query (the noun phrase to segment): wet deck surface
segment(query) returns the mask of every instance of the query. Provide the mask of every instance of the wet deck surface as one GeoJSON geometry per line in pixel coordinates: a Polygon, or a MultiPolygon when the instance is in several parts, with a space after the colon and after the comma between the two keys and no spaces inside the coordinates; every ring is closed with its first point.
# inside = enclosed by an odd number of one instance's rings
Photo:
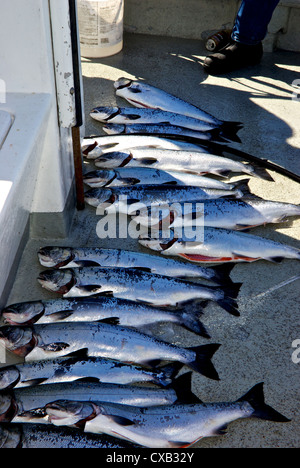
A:
{"type": "MultiPolygon", "coordinates": [[[[286,260],[280,265],[263,262],[236,265],[231,275],[232,280],[244,283],[238,300],[241,316],[237,318],[231,316],[214,304],[209,305],[202,319],[212,337],[209,341],[174,326],[174,335],[160,335],[182,346],[192,346],[214,342],[222,345],[212,360],[222,380],[217,382],[193,373],[193,390],[204,402],[219,401],[233,401],[239,398],[258,382],[265,382],[265,401],[293,421],[285,424],[254,420],[233,422],[229,427],[227,437],[218,436],[198,442],[195,447],[241,448],[252,447],[299,447],[299,398],[299,365],[292,362],[292,343],[300,337],[299,310],[299,292],[300,262],[286,260]]],[[[187,100],[223,120],[242,121],[245,128],[239,133],[243,143],[236,147],[262,158],[266,158],[300,174],[299,148],[300,142],[299,102],[292,100],[293,89],[290,84],[300,75],[299,55],[281,51],[266,55],[259,66],[223,77],[207,77],[200,66],[206,53],[199,41],[127,35],[123,52],[113,57],[96,60],[82,59],[85,95],[86,135],[102,135],[101,125],[89,118],[89,111],[96,105],[128,105],[121,99],[115,97],[113,82],[122,76],[143,80],[187,100]]],[[[26,247],[8,303],[53,298],[57,296],[41,289],[36,280],[38,273],[43,269],[38,263],[36,253],[39,247],[46,245],[91,246],[128,249],[149,252],[138,245],[137,240],[98,239],[96,229],[99,219],[94,208],[87,206],[85,210],[76,213],[69,237],[65,239],[30,239],[26,247]]],[[[300,204],[299,184],[273,172],[274,183],[251,178],[250,185],[251,191],[262,198],[300,204]]],[[[300,248],[300,220],[293,219],[280,225],[253,229],[252,233],[300,248]]],[[[90,162],[84,169],[94,169],[90,162]]]]}

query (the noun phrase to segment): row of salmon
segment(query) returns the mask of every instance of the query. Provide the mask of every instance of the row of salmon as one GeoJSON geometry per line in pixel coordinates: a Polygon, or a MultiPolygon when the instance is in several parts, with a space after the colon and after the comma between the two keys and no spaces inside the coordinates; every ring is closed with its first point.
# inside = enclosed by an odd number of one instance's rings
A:
{"type": "Polygon", "coordinates": [[[231,173],[240,173],[272,180],[266,171],[213,154],[207,145],[214,141],[239,141],[237,133],[243,125],[235,122],[223,122],[195,107],[148,85],[122,79],[115,83],[117,94],[143,110],[96,108],[90,115],[105,124],[107,133],[131,133],[84,140],[83,155],[102,170],[85,172],[84,181],[91,188],[86,193],[86,202],[97,208],[97,214],[125,213],[142,228],[138,244],[160,252],[163,256],[115,249],[55,247],[42,247],[38,253],[39,263],[47,269],[39,274],[38,282],[47,290],[59,295],[57,299],[10,304],[1,311],[0,345],[20,359],[20,363],[2,368],[0,374],[0,422],[15,424],[0,426],[0,447],[30,446],[36,438],[46,444],[58,444],[53,426],[58,426],[62,446],[126,446],[102,437],[91,440],[91,434],[106,434],[139,446],[157,448],[187,447],[204,437],[223,434],[228,423],[241,418],[257,418],[280,422],[289,420],[265,403],[262,382],[234,402],[202,403],[192,391],[192,372],[180,373],[184,366],[208,379],[219,380],[219,374],[212,361],[220,346],[219,342],[183,348],[157,338],[153,326],[173,323],[207,340],[211,335],[201,321],[208,303],[215,303],[232,315],[239,316],[237,297],[242,284],[231,282],[230,273],[236,262],[250,262],[263,259],[278,262],[285,258],[300,258],[300,250],[239,231],[268,223],[278,223],[290,216],[299,216],[299,206],[265,201],[253,197],[248,188],[248,180],[237,183],[223,182],[231,173]],[[77,432],[66,432],[66,427],[80,430],[80,438],[77,432]]]}

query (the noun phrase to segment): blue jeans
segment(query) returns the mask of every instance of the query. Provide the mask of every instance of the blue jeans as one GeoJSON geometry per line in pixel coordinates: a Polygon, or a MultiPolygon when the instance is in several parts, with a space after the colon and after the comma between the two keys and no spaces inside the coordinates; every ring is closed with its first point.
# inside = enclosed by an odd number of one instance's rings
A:
{"type": "Polygon", "coordinates": [[[257,45],[266,37],[269,23],[272,17],[274,11],[280,0],[242,0],[242,2],[234,26],[232,36],[233,40],[249,45],[257,45]]]}

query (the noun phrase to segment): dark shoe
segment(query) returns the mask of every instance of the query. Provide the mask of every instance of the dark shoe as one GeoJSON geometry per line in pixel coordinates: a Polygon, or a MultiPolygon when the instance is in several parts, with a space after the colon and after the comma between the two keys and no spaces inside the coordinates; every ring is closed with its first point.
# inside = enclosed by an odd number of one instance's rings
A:
{"type": "Polygon", "coordinates": [[[232,44],[228,45],[217,53],[211,55],[206,58],[203,65],[204,70],[209,74],[214,75],[219,75],[250,66],[254,66],[260,62],[263,55],[263,48],[262,43],[252,46],[241,44],[242,43],[233,42],[232,44]]]}

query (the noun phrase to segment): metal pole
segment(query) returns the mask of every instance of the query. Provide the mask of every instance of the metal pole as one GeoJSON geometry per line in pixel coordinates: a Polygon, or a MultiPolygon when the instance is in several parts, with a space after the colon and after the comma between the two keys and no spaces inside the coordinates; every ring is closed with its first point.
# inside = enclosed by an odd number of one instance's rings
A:
{"type": "Polygon", "coordinates": [[[80,50],[79,45],[77,14],[77,5],[76,0],[69,0],[70,18],[71,39],[72,45],[72,53],[74,76],[75,97],[76,117],[76,125],[72,129],[73,150],[74,160],[75,179],[77,202],[77,209],[82,211],[85,207],[84,196],[83,167],[83,163],[81,149],[80,132],[80,128],[83,124],[83,120],[81,94],[81,75],[80,77],[81,69],[79,59],[80,50]]]}

